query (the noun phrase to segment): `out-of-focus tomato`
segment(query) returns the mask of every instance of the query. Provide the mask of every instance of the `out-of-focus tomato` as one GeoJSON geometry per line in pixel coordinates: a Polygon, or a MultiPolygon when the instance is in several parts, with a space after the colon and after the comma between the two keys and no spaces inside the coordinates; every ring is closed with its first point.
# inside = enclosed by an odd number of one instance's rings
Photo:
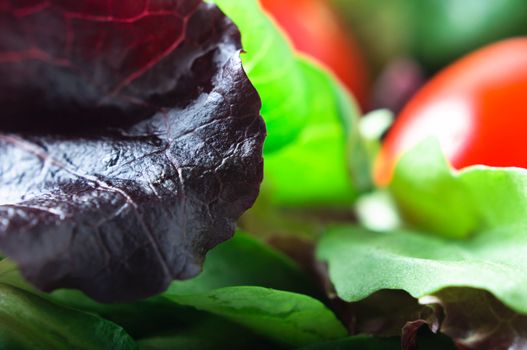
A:
{"type": "Polygon", "coordinates": [[[389,181],[398,158],[407,150],[427,137],[434,136],[439,140],[442,149],[450,163],[457,169],[472,165],[481,164],[500,167],[514,166],[527,168],[527,38],[517,38],[503,41],[483,48],[461,59],[441,72],[427,84],[407,105],[403,110],[385,141],[376,164],[375,174],[376,182],[383,185],[389,181]]]}
{"type": "Polygon", "coordinates": [[[314,58],[328,67],[353,93],[361,105],[365,102],[367,90],[367,71],[364,60],[355,41],[345,29],[338,16],[330,6],[327,0],[260,0],[263,7],[277,22],[281,28],[285,31],[291,40],[295,49],[314,58]]]}

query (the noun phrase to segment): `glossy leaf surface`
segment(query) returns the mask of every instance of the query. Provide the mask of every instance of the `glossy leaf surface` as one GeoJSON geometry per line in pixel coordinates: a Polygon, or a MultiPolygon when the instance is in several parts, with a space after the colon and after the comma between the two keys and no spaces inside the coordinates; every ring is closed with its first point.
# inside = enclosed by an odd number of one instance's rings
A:
{"type": "Polygon", "coordinates": [[[243,71],[239,57],[240,41],[238,29],[215,6],[194,1],[148,2],[120,6],[110,1],[64,3],[59,1],[37,3],[21,8],[6,0],[1,2],[1,16],[12,25],[0,32],[1,71],[7,75],[0,88],[12,92],[14,104],[8,108],[14,119],[27,122],[27,99],[35,90],[42,98],[35,106],[43,105],[43,113],[28,117],[45,123],[47,128],[33,130],[10,123],[10,113],[0,135],[0,183],[4,189],[0,196],[0,249],[20,265],[23,273],[37,287],[47,291],[59,288],[77,288],[101,301],[129,301],[162,292],[173,279],[188,278],[198,274],[206,251],[233,234],[235,221],[255,201],[262,176],[262,146],[266,131],[259,115],[260,99],[243,71]],[[178,28],[167,27],[165,31],[150,31],[160,21],[168,21],[178,28]],[[25,55],[35,51],[45,52],[52,60],[25,55]],[[29,75],[39,71],[43,79],[17,74],[23,67],[29,75]],[[68,61],[64,66],[55,64],[58,59],[68,61]],[[86,118],[100,119],[91,125],[86,118]],[[48,22],[44,30],[39,29],[44,20],[48,22]],[[70,28],[66,26],[71,20],[76,24],[70,28]]]}

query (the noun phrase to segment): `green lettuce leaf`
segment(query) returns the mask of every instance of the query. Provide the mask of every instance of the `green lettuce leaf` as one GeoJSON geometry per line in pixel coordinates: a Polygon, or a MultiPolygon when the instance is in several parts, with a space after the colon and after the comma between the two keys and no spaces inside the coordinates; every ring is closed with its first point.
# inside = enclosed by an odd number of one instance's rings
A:
{"type": "Polygon", "coordinates": [[[204,293],[226,287],[243,286],[258,286],[305,294],[317,297],[321,295],[317,289],[297,264],[284,255],[247,234],[238,232],[232,239],[215,247],[208,255],[203,272],[195,278],[190,280],[174,282],[169,289],[170,294],[187,295],[204,293]]]}
{"type": "MultiPolygon", "coordinates": [[[[462,238],[472,235],[478,235],[479,232],[527,223],[525,212],[527,205],[527,170],[518,168],[496,168],[481,166],[469,167],[459,172],[451,169],[441,153],[439,146],[435,140],[429,139],[409,152],[399,160],[392,182],[389,187],[404,219],[416,228],[453,238],[462,238]]],[[[517,236],[523,236],[520,231],[517,236]]]]}
{"type": "Polygon", "coordinates": [[[0,348],[5,349],[80,349],[132,350],[137,348],[135,342],[122,328],[111,322],[102,319],[97,316],[58,305],[29,292],[8,284],[0,283],[0,348]]]}
{"type": "Polygon", "coordinates": [[[527,313],[527,260],[527,242],[526,227],[521,228],[516,226],[485,232],[469,240],[458,241],[448,240],[426,234],[403,230],[387,233],[374,233],[355,227],[345,227],[331,230],[322,239],[318,247],[318,257],[329,264],[329,274],[339,296],[347,301],[361,300],[376,291],[383,289],[402,289],[417,298],[431,294],[447,287],[457,286],[478,288],[488,290],[512,309],[522,313],[527,313]]]}
{"type": "Polygon", "coordinates": [[[329,309],[320,301],[301,292],[315,294],[294,263],[285,257],[247,236],[238,234],[234,239],[219,246],[210,252],[204,266],[204,272],[195,279],[173,283],[163,297],[181,305],[186,305],[224,317],[276,342],[294,346],[299,346],[342,337],[347,334],[343,326],[329,309]]]}
{"type": "Polygon", "coordinates": [[[263,196],[271,205],[311,207],[316,206],[340,207],[352,203],[358,192],[370,186],[369,159],[358,130],[358,118],[359,112],[353,99],[334,77],[317,64],[296,54],[281,32],[263,11],[257,0],[213,0],[240,28],[244,47],[243,63],[251,81],[257,89],[262,99],[262,114],[266,122],[268,133],[265,145],[265,179],[262,189],[263,196]]]}
{"type": "Polygon", "coordinates": [[[343,93],[333,77],[309,60],[303,59],[298,62],[307,81],[309,96],[310,114],[300,135],[280,151],[266,156],[265,161],[263,191],[268,191],[268,199],[271,204],[289,207],[337,207],[351,204],[356,197],[359,187],[368,186],[367,159],[361,151],[357,125],[358,111],[347,95],[343,93]],[[348,154],[352,155],[355,166],[351,169],[348,162],[348,154]],[[354,146],[352,152],[348,152],[348,148],[354,146]]]}
{"type": "Polygon", "coordinates": [[[447,311],[447,320],[442,329],[464,344],[475,340],[467,336],[477,334],[481,343],[477,343],[478,349],[491,349],[498,344],[518,344],[527,342],[527,336],[515,329],[522,329],[527,313],[527,246],[527,170],[514,168],[471,167],[459,172],[450,170],[435,141],[423,143],[403,157],[398,165],[390,189],[405,219],[413,225],[414,229],[403,229],[380,233],[353,226],[333,228],[320,240],[317,250],[317,258],[328,263],[329,277],[339,297],[350,302],[362,300],[373,293],[386,289],[404,290],[414,297],[428,299],[431,295],[447,311]],[[462,296],[477,290],[485,291],[497,302],[492,302],[482,297],[472,299],[462,296]],[[462,292],[452,295],[444,292],[447,288],[458,287],[462,292]],[[490,332],[489,329],[504,329],[508,332],[490,332]],[[460,315],[465,315],[465,322],[460,322],[460,315]],[[496,304],[504,304],[498,310],[496,304]]]}
{"type": "Polygon", "coordinates": [[[179,304],[187,305],[225,317],[277,342],[293,346],[300,346],[343,337],[347,334],[343,326],[326,306],[316,299],[305,295],[260,287],[227,287],[213,290],[205,293],[181,295],[177,293],[177,288],[172,289],[163,295],[179,304]]]}
{"type": "Polygon", "coordinates": [[[310,238],[319,234],[320,228],[351,213],[350,208],[360,193],[370,188],[370,159],[368,147],[358,128],[358,114],[355,106],[349,96],[331,76],[309,60],[302,60],[303,71],[310,82],[312,113],[301,133],[294,141],[285,146],[279,151],[264,156],[264,179],[257,202],[241,219],[242,227],[252,232],[263,236],[273,234],[301,235],[310,238]]]}

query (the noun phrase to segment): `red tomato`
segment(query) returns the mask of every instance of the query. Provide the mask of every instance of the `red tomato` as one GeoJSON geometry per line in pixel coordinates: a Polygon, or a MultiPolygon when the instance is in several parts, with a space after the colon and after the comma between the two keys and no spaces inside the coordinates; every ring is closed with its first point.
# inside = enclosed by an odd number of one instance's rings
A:
{"type": "Polygon", "coordinates": [[[291,40],[295,49],[314,58],[328,67],[353,93],[361,105],[365,102],[367,87],[367,72],[363,58],[355,41],[344,28],[338,16],[328,4],[328,0],[260,0],[263,7],[277,22],[281,28],[285,31],[291,40]]]}
{"type": "Polygon", "coordinates": [[[407,150],[429,136],[437,136],[443,151],[453,167],[458,169],[478,164],[500,167],[513,166],[527,168],[527,38],[518,38],[502,41],[479,50],[461,59],[441,72],[434,78],[406,105],[386,139],[375,167],[375,176],[377,184],[384,185],[390,181],[397,159],[407,150]]]}

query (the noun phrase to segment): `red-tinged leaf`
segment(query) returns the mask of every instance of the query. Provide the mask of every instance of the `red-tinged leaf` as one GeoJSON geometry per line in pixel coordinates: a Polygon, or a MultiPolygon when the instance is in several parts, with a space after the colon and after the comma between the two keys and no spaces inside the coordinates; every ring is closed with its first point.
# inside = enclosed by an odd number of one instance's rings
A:
{"type": "Polygon", "coordinates": [[[70,125],[78,125],[79,119],[84,119],[90,122],[120,124],[123,120],[134,121],[149,114],[159,106],[172,107],[175,99],[180,104],[185,102],[184,95],[195,90],[194,81],[205,83],[210,77],[212,67],[202,66],[196,71],[199,58],[204,56],[221,37],[211,25],[212,18],[201,18],[207,25],[203,26],[195,19],[191,20],[201,2],[197,0],[118,1],[102,0],[76,1],[54,0],[35,0],[17,1],[1,0],[0,11],[0,82],[2,113],[2,120],[23,127],[28,127],[28,123],[46,125],[50,118],[70,125]],[[189,80],[188,84],[180,84],[184,80],[189,80]]]}
{"type": "Polygon", "coordinates": [[[448,336],[456,345],[458,349],[491,350],[524,349],[527,344],[527,317],[512,310],[504,305],[488,292],[472,288],[452,287],[442,290],[430,296],[426,296],[417,300],[401,290],[382,290],[360,301],[351,303],[341,303],[337,309],[340,317],[346,321],[352,334],[366,334],[379,337],[396,336],[401,335],[401,348],[405,350],[414,350],[422,348],[421,330],[428,328],[431,332],[448,336]]]}
{"type": "Polygon", "coordinates": [[[455,341],[460,349],[491,350],[525,349],[527,345],[527,316],[518,313],[508,308],[489,293],[482,290],[466,288],[447,288],[435,294],[431,297],[422,298],[422,303],[440,305],[444,310],[445,318],[440,327],[440,331],[449,336],[455,341]]]}
{"type": "Polygon", "coordinates": [[[215,6],[193,0],[119,1],[104,0],[62,1],[0,1],[0,119],[2,123],[0,135],[0,249],[19,264],[24,275],[40,289],[78,288],[99,301],[125,301],[148,297],[165,289],[172,280],[192,277],[199,272],[205,252],[233,234],[236,220],[255,200],[262,177],[262,145],[266,130],[259,115],[260,99],[244,73],[239,59],[240,37],[238,30],[215,6]]]}

